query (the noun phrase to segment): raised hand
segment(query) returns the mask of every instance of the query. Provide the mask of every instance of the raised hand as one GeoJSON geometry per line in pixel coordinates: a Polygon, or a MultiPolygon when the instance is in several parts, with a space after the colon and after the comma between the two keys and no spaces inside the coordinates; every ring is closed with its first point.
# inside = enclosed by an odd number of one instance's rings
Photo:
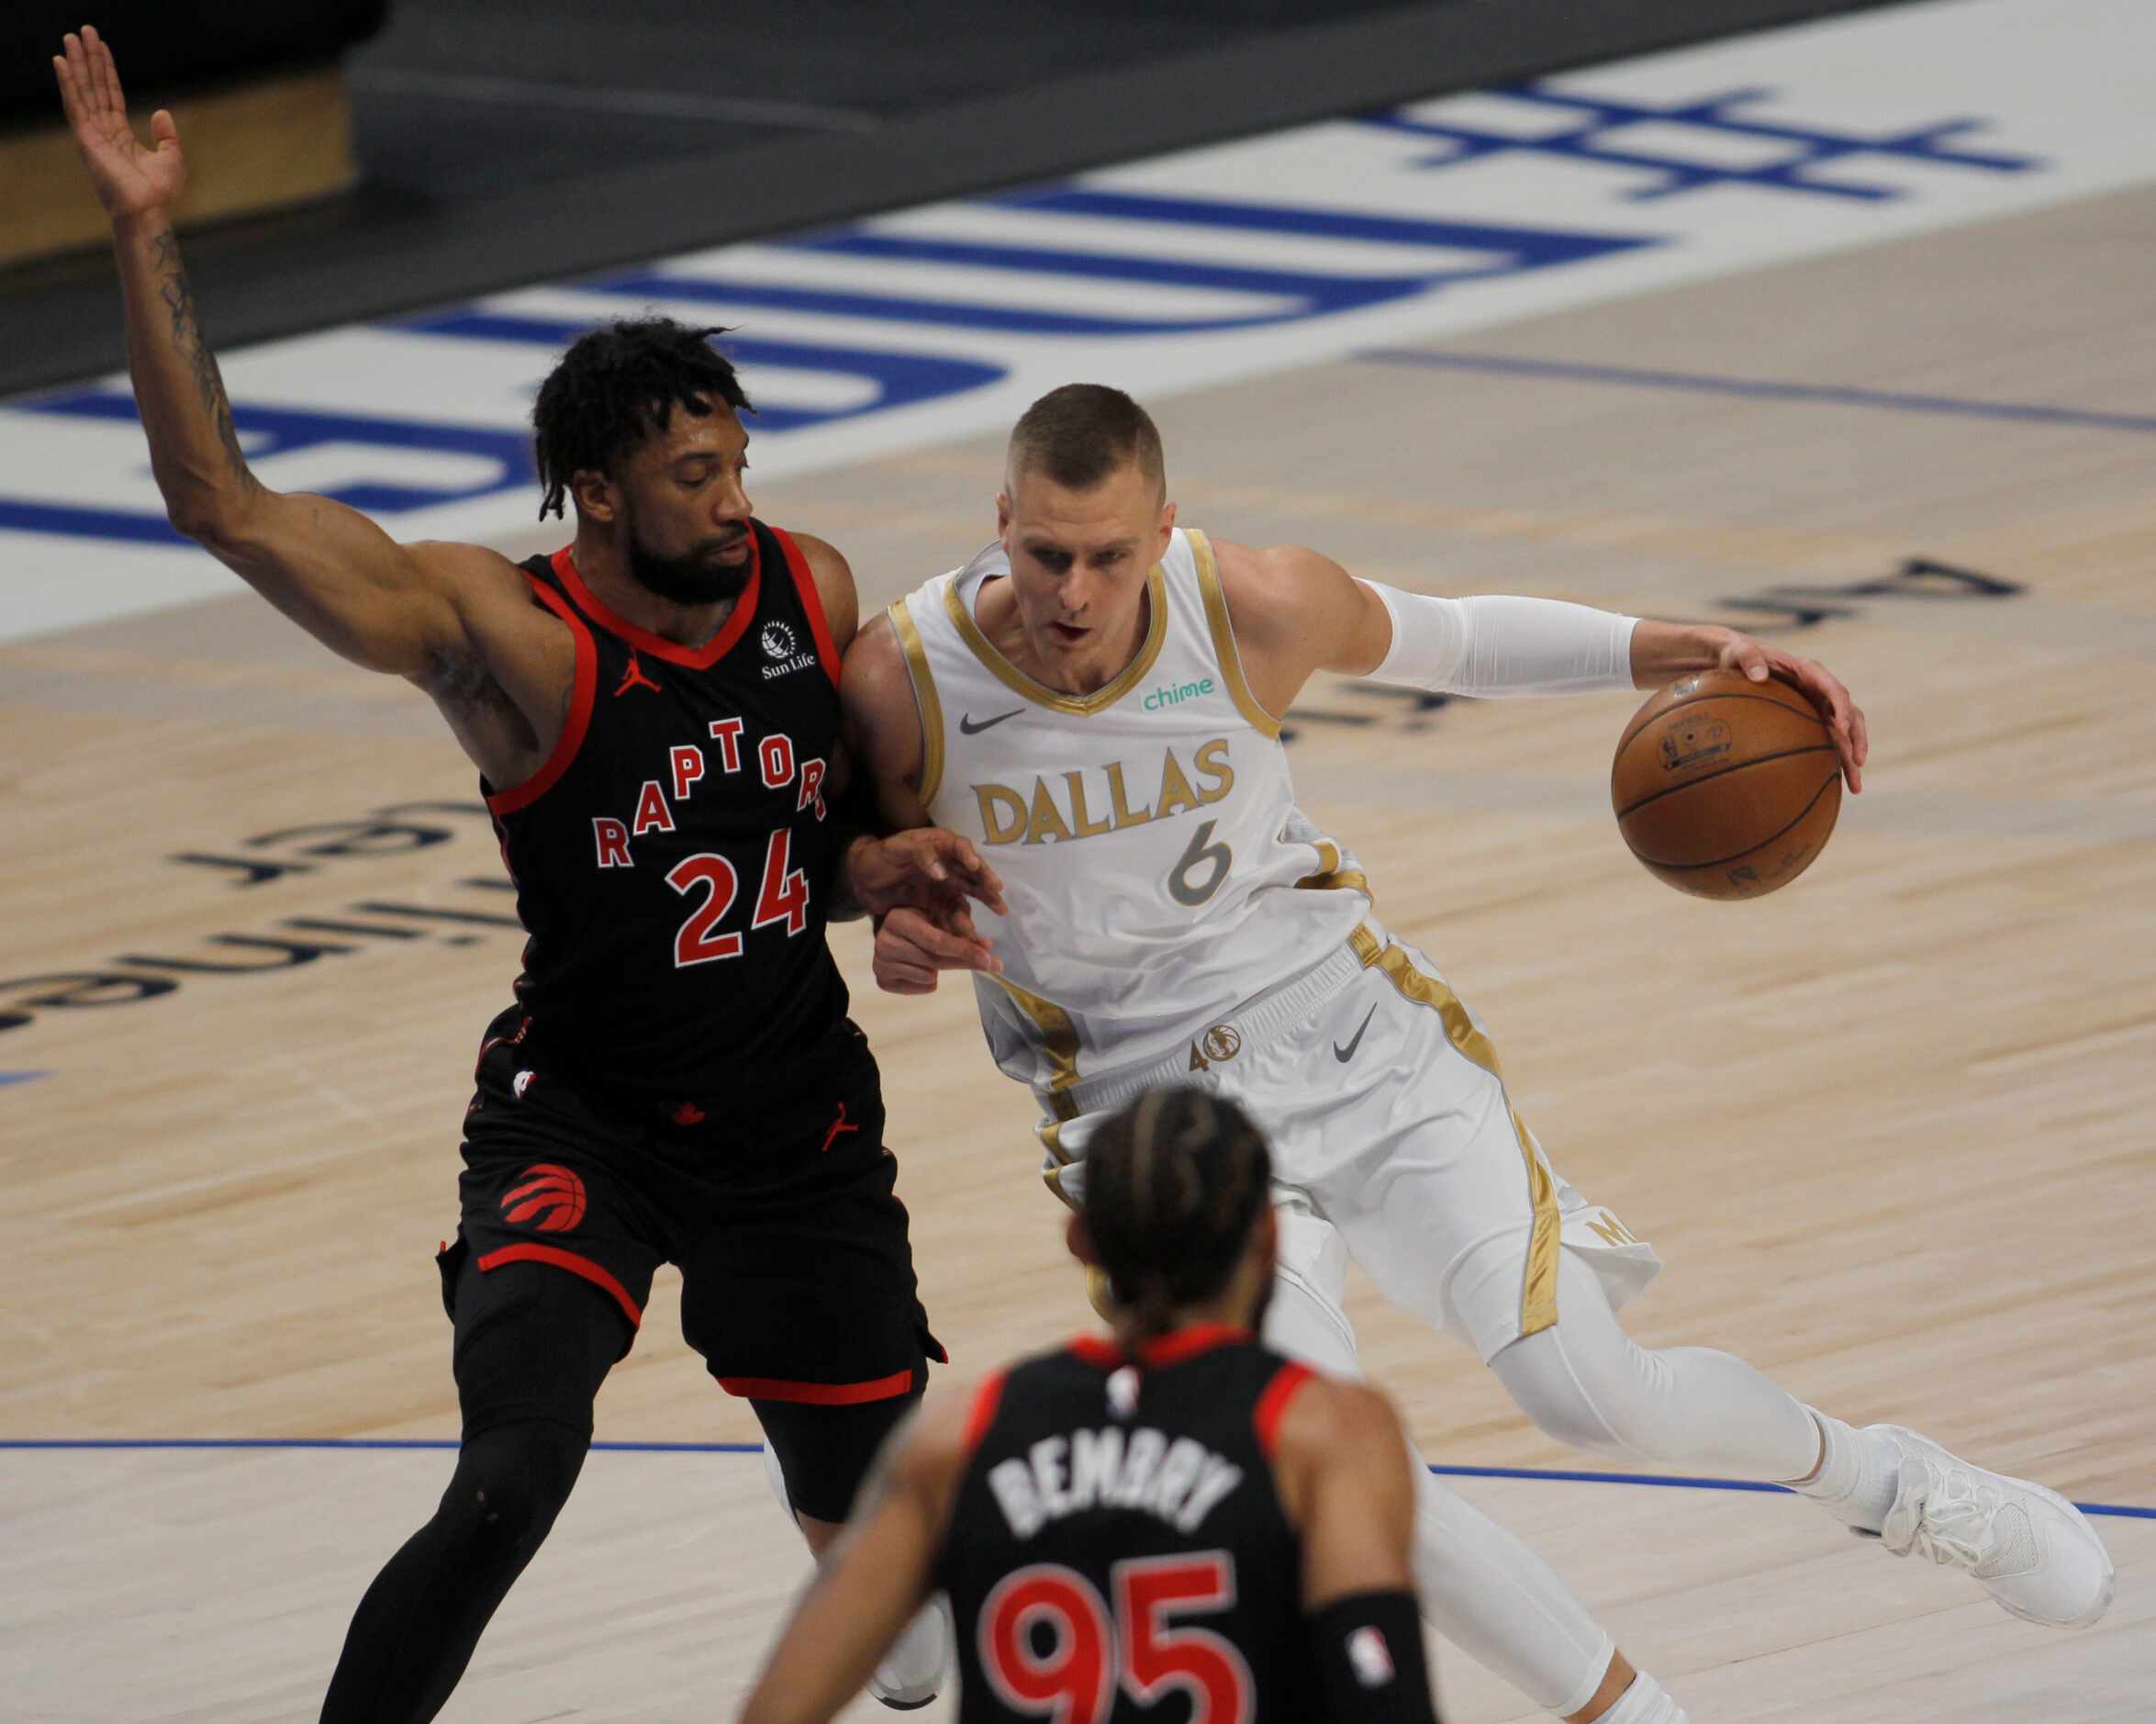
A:
{"type": "Polygon", "coordinates": [[[64,36],[64,53],[52,59],[65,112],[94,186],[108,215],[117,221],[169,208],[178,199],[186,173],[174,122],[169,112],[161,108],[151,117],[153,148],[142,148],[128,124],[123,95],[111,52],[94,27],[85,25],[79,36],[72,32],[64,36]]]}

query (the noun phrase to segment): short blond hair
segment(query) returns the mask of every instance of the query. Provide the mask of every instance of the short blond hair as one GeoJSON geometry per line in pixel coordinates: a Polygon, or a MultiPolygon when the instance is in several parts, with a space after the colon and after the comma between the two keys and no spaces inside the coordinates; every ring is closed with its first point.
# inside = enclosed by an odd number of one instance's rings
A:
{"type": "Polygon", "coordinates": [[[1142,474],[1165,494],[1164,452],[1159,433],[1148,412],[1127,393],[1105,385],[1070,384],[1056,388],[1033,402],[1019,419],[1010,436],[1006,476],[1013,485],[1027,473],[1039,472],[1058,485],[1076,490],[1090,490],[1134,460],[1142,474]]]}

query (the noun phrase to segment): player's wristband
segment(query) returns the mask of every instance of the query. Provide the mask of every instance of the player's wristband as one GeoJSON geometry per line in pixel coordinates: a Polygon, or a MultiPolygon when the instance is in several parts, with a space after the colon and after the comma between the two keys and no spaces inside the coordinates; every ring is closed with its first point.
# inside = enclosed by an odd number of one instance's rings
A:
{"type": "Polygon", "coordinates": [[[1404,1590],[1352,1594],[1304,1618],[1324,1698],[1324,1718],[1337,1724],[1440,1724],[1431,1693],[1419,1615],[1413,1593],[1404,1590]]]}
{"type": "Polygon", "coordinates": [[[1453,599],[1418,595],[1365,580],[1391,618],[1392,642],[1371,679],[1424,689],[1485,697],[1586,693],[1633,688],[1630,647],[1636,619],[1564,601],[1500,595],[1453,599]]]}

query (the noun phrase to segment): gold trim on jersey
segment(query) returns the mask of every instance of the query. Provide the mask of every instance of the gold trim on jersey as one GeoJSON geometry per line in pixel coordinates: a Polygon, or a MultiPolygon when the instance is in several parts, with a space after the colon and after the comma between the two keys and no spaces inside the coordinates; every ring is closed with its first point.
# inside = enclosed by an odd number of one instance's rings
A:
{"type": "Polygon", "coordinates": [[[924,741],[919,796],[924,810],[932,804],[942,778],[944,764],[944,719],[933,673],[924,645],[904,599],[899,599],[886,609],[900,644],[919,711],[924,741]]]}
{"type": "Polygon", "coordinates": [[[1037,1136],[1046,1151],[1059,1166],[1067,1166],[1076,1159],[1061,1147],[1060,1132],[1063,1119],[1045,1123],[1037,1128],[1037,1136]]]}
{"type": "Polygon", "coordinates": [[[1078,1117],[1078,1108],[1069,1092],[1078,1082],[1077,1061],[1078,1039],[1075,1025],[1067,1011],[1000,975],[992,977],[1033,1024],[1038,1036],[1038,1046],[1054,1071],[1048,1085],[1050,1105],[1059,1122],[1078,1117]]]}
{"type": "Polygon", "coordinates": [[[1367,967],[1376,967],[1406,1000],[1438,1011],[1449,1040],[1465,1057],[1497,1079],[1525,1167],[1533,1220],[1523,1278],[1521,1332],[1525,1337],[1552,1327],[1558,1322],[1557,1288],[1561,1221],[1551,1175],[1534,1147],[1534,1141],[1505,1091],[1497,1053],[1486,1035],[1476,1026],[1463,1003],[1443,980],[1417,970],[1403,947],[1379,945],[1367,928],[1358,928],[1350,942],[1367,967]]]}
{"type": "MultiPolygon", "coordinates": [[[[1370,890],[1366,873],[1359,869],[1341,869],[1341,852],[1330,840],[1319,839],[1314,842],[1320,865],[1318,871],[1296,880],[1295,885],[1298,890],[1349,890],[1360,891],[1374,903],[1374,894],[1370,890]]],[[[1365,957],[1366,968],[1372,959],[1365,957]]]]}
{"type": "Polygon", "coordinates": [[[1192,528],[1184,530],[1194,554],[1198,580],[1217,660],[1232,700],[1246,722],[1270,740],[1279,740],[1283,724],[1259,703],[1246,680],[1212,547],[1204,533],[1192,528]]]}
{"type": "Polygon", "coordinates": [[[1050,1192],[1067,1207],[1075,1211],[1081,1208],[1081,1204],[1063,1190],[1060,1181],[1064,1168],[1057,1167],[1044,1170],[1043,1174],[1044,1181],[1050,1192]]]}
{"type": "Polygon", "coordinates": [[[988,640],[961,593],[962,581],[954,579],[945,589],[945,603],[952,621],[965,643],[990,673],[1018,696],[1056,711],[1080,716],[1092,715],[1114,704],[1150,671],[1167,640],[1167,605],[1165,573],[1156,563],[1147,576],[1146,591],[1150,612],[1147,633],[1135,656],[1115,677],[1094,692],[1081,696],[1052,689],[1018,669],[988,640]]]}

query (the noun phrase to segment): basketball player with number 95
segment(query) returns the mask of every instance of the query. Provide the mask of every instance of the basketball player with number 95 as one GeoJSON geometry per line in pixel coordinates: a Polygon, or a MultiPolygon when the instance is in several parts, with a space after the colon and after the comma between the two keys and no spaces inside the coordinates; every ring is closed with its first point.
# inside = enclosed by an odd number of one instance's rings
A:
{"type": "Polygon", "coordinates": [[[847,1537],[775,1648],[740,1724],[827,1724],[933,1590],[946,1594],[958,1632],[962,1724],[1135,1724],[1151,1718],[1243,1724],[1435,1724],[1409,1562],[1415,1472],[1397,1415],[1375,1389],[1318,1374],[1257,1340],[1277,1284],[1269,1150],[1243,1110],[1187,1085],[1149,1091],[1105,1122],[1093,1147],[1083,1212],[1068,1223],[1069,1247],[1117,1290],[1112,1337],[1089,1336],[993,1374],[970,1393],[928,1403],[887,1445],[847,1537]]]}

